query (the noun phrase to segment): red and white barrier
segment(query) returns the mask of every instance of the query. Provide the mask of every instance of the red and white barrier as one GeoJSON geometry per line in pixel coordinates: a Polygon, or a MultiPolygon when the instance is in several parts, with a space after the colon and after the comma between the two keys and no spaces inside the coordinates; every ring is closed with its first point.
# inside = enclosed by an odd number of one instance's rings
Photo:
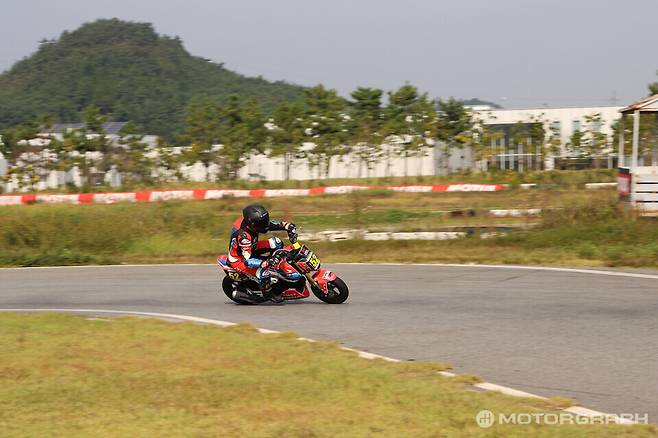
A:
{"type": "Polygon", "coordinates": [[[4,195],[0,196],[0,206],[5,205],[19,205],[23,203],[23,196],[19,195],[4,195]]]}
{"type": "Polygon", "coordinates": [[[175,200],[203,200],[220,199],[226,197],[265,197],[304,196],[340,194],[346,194],[361,190],[374,189],[386,189],[398,192],[420,193],[429,192],[493,192],[503,190],[504,186],[497,184],[450,184],[444,185],[382,186],[384,187],[350,185],[308,188],[235,190],[225,189],[164,190],[136,192],[65,194],[0,195],[0,206],[38,203],[103,204],[110,204],[120,202],[153,202],[175,200]]]}

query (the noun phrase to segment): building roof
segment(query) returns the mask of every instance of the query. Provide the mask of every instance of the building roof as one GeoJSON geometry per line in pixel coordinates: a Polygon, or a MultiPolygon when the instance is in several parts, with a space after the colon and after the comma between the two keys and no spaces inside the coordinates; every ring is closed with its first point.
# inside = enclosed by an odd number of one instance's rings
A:
{"type": "Polygon", "coordinates": [[[476,112],[486,112],[499,113],[510,112],[508,113],[517,112],[533,112],[540,111],[544,112],[553,111],[565,111],[572,110],[576,111],[581,110],[587,111],[594,110],[601,110],[605,109],[618,110],[623,107],[616,105],[601,105],[599,106],[575,106],[553,107],[539,107],[517,108],[492,108],[488,110],[484,111],[480,110],[473,110],[476,112]]]}
{"type": "MultiPolygon", "coordinates": [[[[86,124],[82,123],[58,123],[52,125],[48,128],[41,129],[41,133],[46,134],[57,134],[65,132],[69,130],[76,129],[84,128],[86,124]]],[[[128,123],[126,122],[107,122],[103,124],[103,130],[109,135],[117,135],[122,128],[128,123]]]]}
{"type": "Polygon", "coordinates": [[[656,94],[640,100],[624,108],[620,109],[620,113],[631,113],[636,111],[645,112],[658,112],[658,94],[656,94]]]}

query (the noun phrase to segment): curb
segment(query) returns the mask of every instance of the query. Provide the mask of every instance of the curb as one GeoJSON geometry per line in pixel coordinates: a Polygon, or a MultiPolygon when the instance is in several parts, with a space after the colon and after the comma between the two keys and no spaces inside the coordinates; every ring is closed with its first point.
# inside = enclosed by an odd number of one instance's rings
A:
{"type": "MultiPolygon", "coordinates": [[[[133,311],[107,310],[81,309],[4,309],[0,308],[0,312],[50,312],[73,313],[96,313],[120,315],[146,316],[161,319],[174,319],[221,327],[228,327],[238,325],[237,323],[206,318],[183,315],[133,311]]],[[[509,396],[547,400],[545,397],[489,382],[480,382],[470,386],[486,391],[498,392],[509,396]]],[[[609,414],[578,406],[572,406],[562,410],[575,415],[586,417],[603,417],[611,419],[615,424],[630,425],[637,423],[613,414],[609,414]]],[[[402,362],[401,360],[393,358],[346,347],[338,346],[343,350],[357,353],[358,357],[369,360],[379,359],[391,362],[402,362]]],[[[261,328],[256,328],[260,334],[274,334],[281,333],[280,331],[261,328]]],[[[451,378],[457,376],[457,374],[445,371],[439,371],[440,376],[451,378]]],[[[307,342],[318,342],[315,340],[298,336],[297,340],[307,342]]]]}

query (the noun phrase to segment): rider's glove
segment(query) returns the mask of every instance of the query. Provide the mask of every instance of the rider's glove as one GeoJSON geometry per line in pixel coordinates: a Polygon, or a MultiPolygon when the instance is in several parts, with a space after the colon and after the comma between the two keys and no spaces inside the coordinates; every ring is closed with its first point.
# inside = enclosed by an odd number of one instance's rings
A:
{"type": "Polygon", "coordinates": [[[268,266],[275,269],[277,268],[281,261],[281,255],[277,253],[273,254],[268,260],[269,261],[263,262],[268,266]]]}
{"type": "Polygon", "coordinates": [[[289,241],[294,244],[297,240],[298,235],[296,225],[292,223],[287,223],[284,228],[287,231],[288,235],[289,241]]]}

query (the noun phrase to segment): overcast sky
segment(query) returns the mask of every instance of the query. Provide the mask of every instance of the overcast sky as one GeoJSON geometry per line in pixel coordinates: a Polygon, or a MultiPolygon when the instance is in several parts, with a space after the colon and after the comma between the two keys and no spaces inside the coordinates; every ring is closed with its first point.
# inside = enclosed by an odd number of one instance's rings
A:
{"type": "Polygon", "coordinates": [[[647,95],[647,82],[655,80],[658,67],[658,1],[652,0],[420,0],[104,0],[0,0],[0,70],[5,70],[18,60],[34,52],[40,39],[58,37],[63,30],[72,30],[84,23],[100,18],[117,18],[153,23],[159,33],[180,36],[190,53],[225,63],[227,68],[249,75],[261,75],[269,79],[282,79],[303,85],[322,83],[346,95],[357,86],[370,86],[390,90],[408,81],[434,97],[478,97],[511,107],[609,105],[614,92],[622,104],[647,95]]]}

